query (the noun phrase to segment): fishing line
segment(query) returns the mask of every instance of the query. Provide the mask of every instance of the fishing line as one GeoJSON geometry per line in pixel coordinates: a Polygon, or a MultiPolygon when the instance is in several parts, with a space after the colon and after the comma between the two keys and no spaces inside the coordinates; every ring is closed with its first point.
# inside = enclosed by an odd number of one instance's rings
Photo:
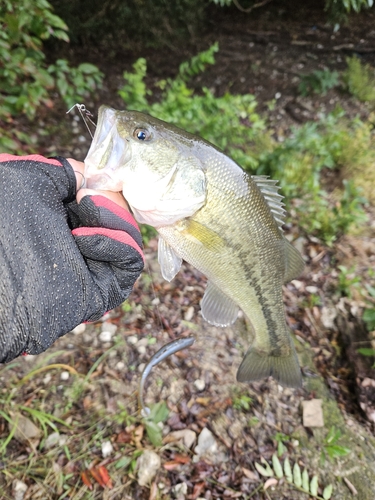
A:
{"type": "Polygon", "coordinates": [[[74,108],[77,108],[81,116],[90,135],[91,139],[94,137],[89,127],[88,122],[96,128],[97,125],[95,123],[92,119],[94,115],[88,110],[84,104],[75,103],[66,113],[66,114],[70,113],[74,108]]]}

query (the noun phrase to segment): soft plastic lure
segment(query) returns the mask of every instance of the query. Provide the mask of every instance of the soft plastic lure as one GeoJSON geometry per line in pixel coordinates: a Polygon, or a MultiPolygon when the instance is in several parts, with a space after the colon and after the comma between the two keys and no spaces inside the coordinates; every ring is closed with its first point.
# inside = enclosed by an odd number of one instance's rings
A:
{"type": "Polygon", "coordinates": [[[145,367],[142,373],[138,389],[138,401],[142,416],[146,416],[150,414],[150,410],[144,403],[143,394],[146,380],[151,371],[153,367],[157,365],[171,355],[181,350],[191,346],[195,340],[193,337],[188,337],[186,338],[179,338],[170,342],[164,346],[154,354],[148,363],[145,367]]]}

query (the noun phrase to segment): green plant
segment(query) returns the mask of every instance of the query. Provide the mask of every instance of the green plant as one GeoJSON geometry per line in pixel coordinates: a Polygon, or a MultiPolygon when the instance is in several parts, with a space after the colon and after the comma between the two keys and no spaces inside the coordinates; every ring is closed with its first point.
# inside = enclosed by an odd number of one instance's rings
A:
{"type": "Polygon", "coordinates": [[[285,447],[284,442],[288,442],[290,439],[290,437],[280,432],[277,432],[273,437],[273,438],[277,443],[277,453],[279,457],[283,455],[287,450],[286,445],[285,447]]]}
{"type": "Polygon", "coordinates": [[[346,58],[347,67],[342,76],[348,92],[361,101],[371,103],[369,104],[375,105],[375,69],[368,64],[363,64],[358,57],[354,56],[352,57],[346,58]]]}
{"type": "Polygon", "coordinates": [[[202,72],[207,66],[215,63],[214,56],[219,46],[215,44],[206,51],[202,52],[187,62],[181,63],[177,76],[173,79],[160,80],[157,85],[161,91],[160,99],[156,102],[149,102],[152,93],[143,82],[146,75],[146,61],[142,58],[133,65],[134,72],[124,72],[125,85],[118,91],[128,109],[135,109],[146,112],[158,118],[174,124],[194,134],[198,134],[223,150],[244,168],[253,171],[257,168],[258,162],[252,145],[264,136],[265,122],[256,112],[257,103],[253,95],[233,95],[228,93],[221,97],[215,97],[214,93],[208,88],[201,88],[199,94],[188,87],[188,82],[195,76],[202,72]]]}
{"type": "MultiPolygon", "coordinates": [[[[255,467],[259,473],[264,477],[272,478],[274,477],[281,481],[284,477],[291,486],[315,499],[322,500],[328,500],[332,497],[333,488],[332,484],[327,485],[324,489],[321,497],[318,493],[319,489],[318,476],[315,475],[310,479],[308,470],[306,468],[302,471],[297,461],[292,468],[288,458],[284,459],[283,466],[276,454],[273,454],[272,459],[272,467],[262,456],[261,460],[262,464],[255,462],[255,467]]],[[[262,486],[266,489],[266,483],[262,486]]]]}
{"type": "MultiPolygon", "coordinates": [[[[44,105],[51,108],[54,104],[50,93],[56,89],[60,94],[65,103],[69,106],[101,84],[102,75],[94,65],[86,64],[73,68],[64,60],[60,60],[51,65],[47,63],[43,45],[46,40],[53,38],[65,42],[69,41],[67,33],[67,27],[63,20],[53,13],[51,5],[45,0],[3,0],[0,9],[0,58],[2,62],[0,69],[0,120],[5,122],[18,114],[24,114],[30,119],[34,117],[39,106],[44,105]]],[[[1,131],[4,135],[0,141],[0,145],[5,148],[18,150],[20,141],[31,143],[26,134],[22,135],[5,126],[1,131]]]]}
{"type": "Polygon", "coordinates": [[[313,93],[325,95],[327,91],[335,87],[339,84],[339,73],[336,71],[332,71],[328,69],[322,70],[316,70],[309,74],[301,77],[301,80],[298,88],[301,95],[305,97],[313,93]]]}
{"type": "Polygon", "coordinates": [[[321,453],[321,463],[325,464],[326,457],[327,455],[329,459],[333,460],[338,458],[343,457],[349,454],[351,450],[338,444],[337,443],[342,435],[342,432],[334,426],[332,426],[327,435],[324,441],[323,445],[323,449],[321,453]]]}
{"type": "Polygon", "coordinates": [[[161,446],[162,442],[162,428],[158,424],[163,422],[167,420],[169,413],[169,411],[164,401],[151,405],[150,409],[150,413],[145,417],[142,420],[145,426],[146,432],[149,439],[154,446],[161,446]]]}
{"type": "Polygon", "coordinates": [[[355,274],[355,267],[348,269],[345,265],[341,265],[337,267],[340,271],[338,275],[338,290],[341,296],[345,296],[351,298],[352,296],[352,288],[360,288],[361,284],[361,277],[355,274]]]}
{"type": "Polygon", "coordinates": [[[348,20],[347,19],[348,14],[352,12],[358,13],[362,10],[373,6],[373,0],[325,0],[325,11],[327,11],[330,18],[333,22],[338,23],[348,20]]]}
{"type": "Polygon", "coordinates": [[[247,394],[243,394],[233,398],[233,408],[240,411],[247,411],[249,410],[252,403],[252,399],[251,397],[246,395],[247,394]]]}

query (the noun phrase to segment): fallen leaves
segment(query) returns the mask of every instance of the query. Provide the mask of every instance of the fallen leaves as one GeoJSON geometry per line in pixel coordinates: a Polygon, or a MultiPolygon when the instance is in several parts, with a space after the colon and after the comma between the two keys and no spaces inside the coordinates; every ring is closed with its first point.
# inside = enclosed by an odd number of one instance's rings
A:
{"type": "Polygon", "coordinates": [[[103,488],[113,489],[113,483],[108,471],[105,466],[99,465],[98,467],[94,466],[86,470],[81,472],[81,478],[83,483],[91,490],[93,489],[93,485],[91,479],[92,478],[103,488]]]}

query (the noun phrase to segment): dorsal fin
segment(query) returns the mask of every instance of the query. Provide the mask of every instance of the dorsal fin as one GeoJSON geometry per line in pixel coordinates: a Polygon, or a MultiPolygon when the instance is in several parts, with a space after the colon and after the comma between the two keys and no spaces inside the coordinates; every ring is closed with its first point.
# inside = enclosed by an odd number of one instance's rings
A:
{"type": "Polygon", "coordinates": [[[282,227],[285,222],[285,216],[286,210],[282,207],[286,206],[281,201],[284,197],[278,193],[280,187],[277,185],[278,181],[270,179],[266,176],[261,175],[259,176],[250,176],[254,181],[262,193],[280,230],[282,231],[282,227]]]}

